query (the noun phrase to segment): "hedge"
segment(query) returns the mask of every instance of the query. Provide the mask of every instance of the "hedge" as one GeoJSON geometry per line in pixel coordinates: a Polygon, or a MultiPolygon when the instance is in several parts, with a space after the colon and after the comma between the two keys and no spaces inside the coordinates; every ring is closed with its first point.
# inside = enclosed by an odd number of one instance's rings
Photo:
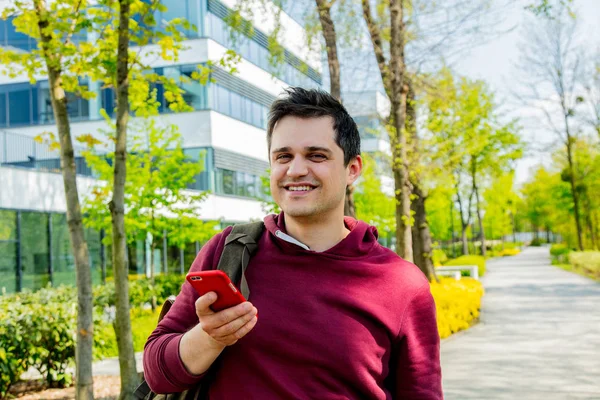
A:
{"type": "MultiPolygon", "coordinates": [[[[75,287],[45,288],[33,293],[27,291],[10,295],[0,296],[0,382],[0,400],[6,396],[11,385],[17,382],[22,374],[30,367],[37,369],[50,387],[63,387],[71,384],[72,376],[65,371],[74,362],[77,319],[77,293],[75,287]]],[[[140,351],[149,335],[156,325],[158,312],[145,311],[154,294],[160,305],[168,296],[178,294],[184,278],[180,275],[156,276],[154,286],[146,279],[132,280],[129,286],[135,351],[140,351]]],[[[118,351],[113,327],[115,298],[114,284],[108,282],[105,286],[94,286],[94,338],[93,357],[97,359],[118,355],[118,351]]]]}
{"type": "MultiPolygon", "coordinates": [[[[4,316],[0,321],[0,397],[5,397],[11,384],[18,381],[21,375],[30,367],[37,369],[50,387],[64,387],[71,384],[72,376],[66,372],[67,367],[72,364],[75,356],[76,310],[76,294],[72,288],[63,287],[56,289],[42,289],[34,293],[25,292],[9,296],[0,296],[0,313],[4,316]]],[[[100,326],[103,322],[97,314],[94,323],[100,326]]]]}
{"type": "Polygon", "coordinates": [[[568,256],[571,250],[566,244],[560,243],[562,244],[553,244],[550,249],[550,253],[552,257],[552,261],[555,263],[560,263],[560,264],[568,262],[568,256]]]}
{"type": "Polygon", "coordinates": [[[483,286],[479,281],[469,278],[463,278],[457,281],[452,278],[442,278],[439,283],[435,282],[431,282],[431,292],[435,300],[437,315],[437,322],[439,333],[441,338],[445,338],[461,330],[467,329],[478,319],[481,305],[481,299],[484,293],[483,286]]]}
{"type": "MultiPolygon", "coordinates": [[[[486,264],[484,256],[470,255],[462,256],[455,259],[449,261],[444,264],[446,266],[451,266],[474,265],[478,265],[478,272],[480,277],[485,274],[485,268],[486,264]]],[[[462,275],[466,276],[469,274],[465,270],[462,275]]]]}
{"type": "Polygon", "coordinates": [[[597,279],[600,278],[600,251],[586,251],[584,252],[572,252],[568,254],[568,259],[570,264],[577,270],[583,271],[585,274],[597,279]]]}

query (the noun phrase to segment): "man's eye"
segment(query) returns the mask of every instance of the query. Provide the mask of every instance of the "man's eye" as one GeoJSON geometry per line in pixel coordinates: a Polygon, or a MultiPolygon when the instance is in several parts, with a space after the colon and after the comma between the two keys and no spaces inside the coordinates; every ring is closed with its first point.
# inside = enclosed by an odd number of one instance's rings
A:
{"type": "Polygon", "coordinates": [[[321,154],[314,154],[309,156],[311,157],[309,158],[315,159],[319,161],[325,160],[326,158],[327,157],[321,154]]]}
{"type": "Polygon", "coordinates": [[[281,154],[276,157],[276,160],[286,160],[290,158],[290,156],[286,154],[281,154]]]}

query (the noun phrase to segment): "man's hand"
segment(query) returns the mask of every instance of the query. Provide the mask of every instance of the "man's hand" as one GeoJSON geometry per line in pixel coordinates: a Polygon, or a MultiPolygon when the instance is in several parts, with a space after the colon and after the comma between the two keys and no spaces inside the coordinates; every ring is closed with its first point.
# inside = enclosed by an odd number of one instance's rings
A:
{"type": "Polygon", "coordinates": [[[196,375],[206,372],[219,355],[226,347],[234,344],[254,328],[257,322],[257,310],[250,302],[245,302],[236,306],[215,313],[209,307],[218,299],[216,293],[210,292],[197,299],[195,306],[200,323],[184,334],[180,341],[179,348],[180,357],[184,365],[189,372],[196,375]]]}
{"type": "Polygon", "coordinates": [[[212,340],[215,347],[220,348],[233,345],[253,329],[257,322],[257,310],[249,301],[238,305],[215,313],[210,309],[210,305],[214,303],[217,299],[217,294],[212,291],[198,298],[195,304],[196,309],[196,313],[199,319],[201,328],[209,335],[212,340]]]}

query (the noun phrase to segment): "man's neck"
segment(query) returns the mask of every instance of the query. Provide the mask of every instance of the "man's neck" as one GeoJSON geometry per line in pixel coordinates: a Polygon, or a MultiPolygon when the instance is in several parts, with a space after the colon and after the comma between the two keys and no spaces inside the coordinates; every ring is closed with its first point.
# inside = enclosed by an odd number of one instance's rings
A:
{"type": "Polygon", "coordinates": [[[287,233],[294,238],[307,246],[312,250],[318,252],[323,252],[333,247],[346,237],[350,232],[344,225],[343,212],[339,215],[322,216],[310,218],[297,218],[284,214],[285,225],[287,233]]]}

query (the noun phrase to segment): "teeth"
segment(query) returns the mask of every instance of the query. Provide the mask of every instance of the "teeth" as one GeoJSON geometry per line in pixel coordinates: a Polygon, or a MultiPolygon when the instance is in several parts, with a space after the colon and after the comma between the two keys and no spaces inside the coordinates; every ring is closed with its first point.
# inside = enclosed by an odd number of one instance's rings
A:
{"type": "Polygon", "coordinates": [[[299,187],[289,187],[288,190],[293,191],[307,191],[311,190],[311,187],[307,186],[303,186],[299,187]]]}

